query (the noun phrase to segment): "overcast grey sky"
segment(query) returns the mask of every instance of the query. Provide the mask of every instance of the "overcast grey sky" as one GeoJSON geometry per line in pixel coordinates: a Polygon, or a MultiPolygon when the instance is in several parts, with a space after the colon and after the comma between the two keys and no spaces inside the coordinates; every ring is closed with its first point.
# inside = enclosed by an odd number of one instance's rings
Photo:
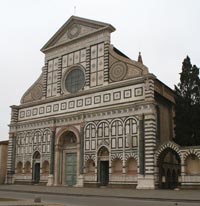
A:
{"type": "Polygon", "coordinates": [[[141,51],[144,64],[148,67],[150,72],[154,74],[163,82],[173,89],[175,84],[179,83],[179,76],[183,59],[189,54],[192,64],[196,64],[200,68],[200,47],[199,43],[200,37],[200,0],[0,0],[0,31],[1,40],[0,57],[1,83],[0,92],[1,96],[0,107],[0,140],[8,139],[8,125],[10,121],[10,105],[19,105],[21,97],[40,75],[42,66],[44,65],[44,55],[39,51],[42,47],[63,24],[73,15],[104,22],[112,24],[116,29],[111,38],[111,43],[120,50],[132,59],[137,60],[138,52],[141,51]]]}

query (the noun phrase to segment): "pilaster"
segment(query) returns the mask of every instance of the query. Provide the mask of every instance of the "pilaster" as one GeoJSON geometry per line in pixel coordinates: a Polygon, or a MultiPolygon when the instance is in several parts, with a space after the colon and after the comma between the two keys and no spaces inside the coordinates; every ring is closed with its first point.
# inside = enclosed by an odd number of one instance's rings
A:
{"type": "Polygon", "coordinates": [[[14,105],[12,105],[11,108],[11,124],[13,124],[17,123],[18,119],[18,115],[19,111],[18,106],[14,105]]]}
{"type": "Polygon", "coordinates": [[[54,162],[55,156],[55,146],[54,148],[55,142],[55,134],[56,128],[54,127],[52,127],[51,142],[51,155],[50,159],[51,157],[50,164],[50,173],[48,177],[47,187],[48,186],[53,186],[54,172],[54,164],[55,160],[54,162]]]}
{"type": "Polygon", "coordinates": [[[89,87],[90,85],[90,47],[87,47],[86,50],[86,66],[85,81],[85,86],[89,87]]]}
{"type": "Polygon", "coordinates": [[[147,78],[145,82],[145,101],[154,101],[154,80],[152,79],[147,78]]]}
{"type": "Polygon", "coordinates": [[[45,99],[47,94],[47,78],[48,68],[48,64],[49,63],[45,62],[45,66],[43,68],[43,87],[42,91],[43,99],[45,99]]]}
{"type": "Polygon", "coordinates": [[[104,82],[108,82],[109,80],[109,42],[105,42],[104,47],[104,82]]]}
{"type": "Polygon", "coordinates": [[[59,57],[58,60],[58,64],[57,79],[57,94],[61,94],[61,85],[62,71],[62,57],[59,57]]]}
{"type": "Polygon", "coordinates": [[[9,138],[8,151],[7,168],[7,173],[6,177],[5,184],[14,184],[14,180],[15,168],[15,144],[16,134],[14,133],[9,133],[9,138]]]}
{"type": "Polygon", "coordinates": [[[155,174],[154,176],[155,170],[155,164],[154,155],[156,143],[156,118],[155,114],[145,114],[144,117],[144,153],[143,151],[144,158],[140,157],[141,158],[144,160],[144,170],[140,171],[140,175],[138,175],[138,182],[137,189],[155,189],[155,174]]]}
{"type": "Polygon", "coordinates": [[[83,175],[84,173],[84,129],[85,123],[86,122],[82,121],[80,127],[80,174],[83,175]]]}

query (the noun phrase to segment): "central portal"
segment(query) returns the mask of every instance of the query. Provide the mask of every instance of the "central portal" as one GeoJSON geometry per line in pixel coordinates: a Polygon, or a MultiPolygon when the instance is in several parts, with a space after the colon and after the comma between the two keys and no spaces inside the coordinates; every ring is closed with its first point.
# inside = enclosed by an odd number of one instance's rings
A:
{"type": "Polygon", "coordinates": [[[75,153],[68,153],[66,154],[65,169],[65,184],[69,185],[67,186],[72,186],[76,185],[77,181],[76,182],[77,176],[77,154],[75,153]]]}
{"type": "Polygon", "coordinates": [[[57,184],[60,184],[68,186],[73,186],[77,185],[77,180],[79,172],[79,163],[77,163],[78,159],[79,159],[78,154],[77,138],[74,132],[67,130],[63,132],[60,138],[58,143],[58,147],[56,157],[57,158],[56,165],[56,176],[57,184]]]}

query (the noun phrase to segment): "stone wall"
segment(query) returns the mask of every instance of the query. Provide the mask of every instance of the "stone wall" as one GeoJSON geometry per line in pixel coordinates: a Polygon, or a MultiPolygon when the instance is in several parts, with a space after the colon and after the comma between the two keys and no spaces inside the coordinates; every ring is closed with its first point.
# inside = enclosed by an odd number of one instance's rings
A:
{"type": "Polygon", "coordinates": [[[1,142],[0,143],[0,184],[3,184],[5,181],[6,172],[7,160],[8,143],[8,141],[3,141],[1,142]]]}

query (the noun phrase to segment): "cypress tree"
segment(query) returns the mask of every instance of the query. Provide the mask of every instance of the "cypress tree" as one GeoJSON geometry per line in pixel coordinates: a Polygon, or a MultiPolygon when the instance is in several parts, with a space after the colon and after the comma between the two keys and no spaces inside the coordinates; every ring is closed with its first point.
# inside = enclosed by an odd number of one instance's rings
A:
{"type": "Polygon", "coordinates": [[[184,60],[182,64],[182,71],[180,74],[180,82],[175,88],[176,97],[175,98],[176,102],[176,106],[175,108],[176,112],[175,121],[175,136],[176,134],[175,140],[179,145],[185,146],[200,145],[200,88],[199,69],[194,64],[193,67],[190,61],[190,58],[187,56],[184,60]]]}

